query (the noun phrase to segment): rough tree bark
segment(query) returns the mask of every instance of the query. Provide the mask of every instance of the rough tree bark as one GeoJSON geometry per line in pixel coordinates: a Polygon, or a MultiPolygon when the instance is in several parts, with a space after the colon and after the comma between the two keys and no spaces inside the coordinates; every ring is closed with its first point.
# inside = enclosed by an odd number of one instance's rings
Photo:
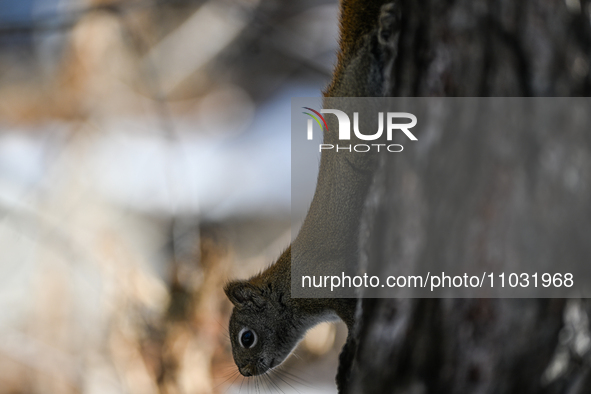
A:
{"type": "MultiPolygon", "coordinates": [[[[579,353],[578,360],[572,355],[561,373],[552,375],[547,371],[557,354],[568,347],[565,332],[565,311],[572,306],[572,301],[557,299],[365,299],[361,301],[362,318],[356,336],[358,345],[357,354],[350,372],[349,393],[591,393],[591,375],[587,358],[579,353]]],[[[590,1],[584,0],[404,0],[399,55],[393,71],[396,83],[391,96],[589,96],[591,85],[589,66],[591,56],[590,1]]],[[[408,155],[386,158],[382,161],[368,200],[374,201],[363,216],[370,235],[362,244],[370,268],[378,266],[380,256],[390,254],[392,245],[418,241],[409,237],[423,237],[422,242],[427,245],[450,225],[439,212],[460,209],[449,194],[432,195],[438,190],[434,166],[444,161],[445,149],[436,146],[419,166],[406,162],[408,155]],[[416,221],[421,230],[404,233],[394,231],[402,220],[411,221],[418,212],[399,202],[412,199],[412,192],[402,183],[410,178],[424,196],[421,219],[416,221]],[[396,234],[390,239],[379,234],[396,234]]],[[[497,189],[518,187],[517,169],[523,162],[510,163],[498,162],[492,170],[477,166],[463,178],[465,183],[478,179],[489,179],[489,193],[482,193],[475,203],[485,205],[497,189]]],[[[557,242],[539,248],[557,248],[585,238],[591,243],[591,208],[581,210],[581,205],[572,206],[568,200],[558,198],[553,204],[561,209],[564,220],[580,231],[578,240],[573,241],[571,231],[557,232],[557,242]]],[[[553,184],[544,172],[534,169],[548,141],[541,137],[536,141],[524,141],[514,147],[534,164],[526,181],[553,184]]],[[[492,227],[503,228],[494,210],[477,218],[484,229],[492,227]]],[[[591,160],[591,132],[581,146],[587,168],[591,160]]],[[[463,153],[487,156],[491,145],[477,144],[463,153]]],[[[453,228],[455,232],[467,232],[468,221],[458,221],[453,228]]],[[[448,249],[464,247],[461,241],[446,243],[448,249]]],[[[468,157],[461,154],[453,160],[469,162],[468,157]]],[[[536,257],[525,253],[518,258],[527,259],[536,257]]],[[[488,242],[487,233],[482,233],[483,243],[488,242]]],[[[440,138],[438,144],[450,143],[440,138]]],[[[567,154],[558,160],[569,160],[567,154]]]]}

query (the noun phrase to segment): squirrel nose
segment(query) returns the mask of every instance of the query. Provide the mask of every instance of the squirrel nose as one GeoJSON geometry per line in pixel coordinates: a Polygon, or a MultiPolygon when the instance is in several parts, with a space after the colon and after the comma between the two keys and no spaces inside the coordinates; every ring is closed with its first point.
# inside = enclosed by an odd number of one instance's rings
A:
{"type": "Polygon", "coordinates": [[[239,370],[242,375],[246,377],[252,376],[252,374],[251,369],[247,366],[245,367],[239,367],[239,370]]]}

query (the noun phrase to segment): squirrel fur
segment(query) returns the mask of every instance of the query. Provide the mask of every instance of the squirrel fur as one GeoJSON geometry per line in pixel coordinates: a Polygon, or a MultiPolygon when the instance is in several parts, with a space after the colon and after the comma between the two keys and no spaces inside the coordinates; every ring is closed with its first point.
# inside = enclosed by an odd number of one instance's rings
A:
{"type": "MultiPolygon", "coordinates": [[[[337,385],[341,393],[346,385],[345,366],[351,363],[355,351],[354,332],[357,300],[353,298],[291,298],[291,264],[322,264],[331,268],[331,262],[345,260],[354,266],[357,262],[357,248],[359,221],[375,162],[362,155],[325,152],[321,157],[317,187],[309,210],[298,236],[272,266],[247,280],[231,281],[224,289],[234,307],[229,327],[234,359],[241,374],[248,377],[263,374],[283,362],[310,328],[321,322],[342,319],[349,329],[348,340],[341,354],[337,385]],[[348,196],[343,202],[338,198],[343,195],[348,196]]],[[[324,97],[369,97],[382,96],[388,92],[397,45],[401,17],[398,2],[358,0],[341,0],[340,47],[332,80],[324,93],[324,97]]],[[[324,136],[324,143],[337,139],[335,132],[338,128],[330,126],[324,136]]]]}

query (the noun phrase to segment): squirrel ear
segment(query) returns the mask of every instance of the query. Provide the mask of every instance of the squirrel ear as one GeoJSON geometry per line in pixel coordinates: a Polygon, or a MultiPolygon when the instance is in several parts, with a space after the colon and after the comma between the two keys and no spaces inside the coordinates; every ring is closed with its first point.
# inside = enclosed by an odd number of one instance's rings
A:
{"type": "Polygon", "coordinates": [[[245,281],[234,281],[227,284],[224,289],[225,292],[230,301],[237,307],[243,307],[248,304],[252,304],[259,308],[264,306],[265,300],[258,288],[250,283],[245,281]]]}

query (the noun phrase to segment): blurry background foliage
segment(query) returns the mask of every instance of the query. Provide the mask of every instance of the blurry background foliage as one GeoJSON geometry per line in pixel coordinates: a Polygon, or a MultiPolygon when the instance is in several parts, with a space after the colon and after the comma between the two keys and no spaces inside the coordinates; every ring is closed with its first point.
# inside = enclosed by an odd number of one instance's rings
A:
{"type": "MultiPolygon", "coordinates": [[[[268,265],[290,241],[290,97],[319,96],[333,69],[337,32],[337,1],[197,0],[0,0],[0,393],[116,393],[313,392],[335,392],[333,381],[339,348],[345,334],[342,326],[322,325],[309,336],[283,371],[265,379],[242,381],[231,359],[227,323],[231,307],[221,290],[227,279],[247,277],[268,265]]],[[[315,185],[301,185],[311,193],[315,185]]]]}

